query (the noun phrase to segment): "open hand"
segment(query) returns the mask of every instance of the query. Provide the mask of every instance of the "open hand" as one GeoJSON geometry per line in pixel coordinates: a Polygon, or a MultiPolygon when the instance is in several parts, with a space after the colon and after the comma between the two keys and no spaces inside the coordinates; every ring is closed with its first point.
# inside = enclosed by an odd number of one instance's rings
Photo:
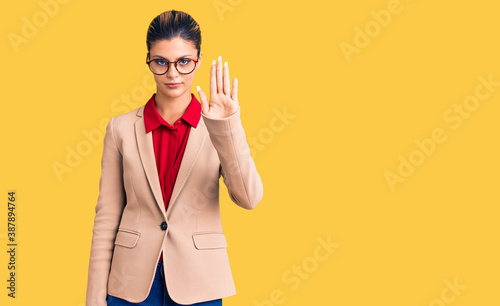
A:
{"type": "Polygon", "coordinates": [[[231,92],[230,87],[230,83],[228,63],[225,63],[224,68],[222,65],[222,59],[220,55],[217,62],[213,60],[210,73],[210,105],[208,102],[206,94],[197,85],[197,90],[200,97],[202,108],[202,112],[205,116],[216,119],[220,119],[228,117],[233,114],[239,109],[237,96],[238,88],[238,82],[236,78],[233,79],[233,87],[231,92]]]}

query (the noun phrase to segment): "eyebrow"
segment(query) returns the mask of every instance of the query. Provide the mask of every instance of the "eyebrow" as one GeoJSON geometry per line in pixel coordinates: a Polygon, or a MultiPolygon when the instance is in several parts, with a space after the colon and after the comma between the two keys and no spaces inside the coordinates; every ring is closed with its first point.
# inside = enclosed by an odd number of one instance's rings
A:
{"type": "MultiPolygon", "coordinates": [[[[166,58],[159,55],[155,55],[151,57],[154,58],[159,58],[165,60],[169,61],[168,60],[167,58],[166,60],[166,58]]],[[[189,57],[192,55],[187,54],[189,55],[185,55],[178,58],[176,59],[187,58],[185,57],[189,57]]]]}

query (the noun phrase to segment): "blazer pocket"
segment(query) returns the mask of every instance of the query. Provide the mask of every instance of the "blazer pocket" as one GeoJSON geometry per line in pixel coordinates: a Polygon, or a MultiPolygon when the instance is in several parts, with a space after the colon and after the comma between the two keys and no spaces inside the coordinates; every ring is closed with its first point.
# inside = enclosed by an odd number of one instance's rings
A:
{"type": "Polygon", "coordinates": [[[196,233],[192,235],[193,241],[196,248],[197,249],[211,249],[226,248],[227,246],[227,242],[224,234],[222,233],[196,233]]]}
{"type": "Polygon", "coordinates": [[[115,243],[117,245],[123,246],[128,248],[132,248],[136,245],[138,240],[140,236],[140,233],[135,231],[123,229],[119,229],[116,236],[115,243]]]}

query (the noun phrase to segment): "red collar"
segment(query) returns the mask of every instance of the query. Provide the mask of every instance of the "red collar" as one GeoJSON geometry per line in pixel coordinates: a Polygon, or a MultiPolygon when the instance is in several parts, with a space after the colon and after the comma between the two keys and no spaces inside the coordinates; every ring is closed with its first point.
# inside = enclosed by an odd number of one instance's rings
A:
{"type": "MultiPolygon", "coordinates": [[[[155,101],[155,97],[156,93],[154,93],[145,106],[144,113],[144,117],[146,132],[147,133],[155,129],[161,125],[172,127],[172,125],[165,121],[159,114],[156,108],[155,101]]],[[[198,124],[201,117],[201,105],[193,93],[191,93],[192,99],[186,110],[180,119],[182,119],[189,124],[195,128],[196,128],[198,124]]]]}

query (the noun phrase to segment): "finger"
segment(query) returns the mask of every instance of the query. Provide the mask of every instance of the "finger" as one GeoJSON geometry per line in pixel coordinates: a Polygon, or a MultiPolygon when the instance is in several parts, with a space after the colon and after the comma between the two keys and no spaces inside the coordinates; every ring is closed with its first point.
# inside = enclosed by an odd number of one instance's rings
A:
{"type": "Polygon", "coordinates": [[[225,62],[224,65],[224,72],[223,81],[224,79],[223,88],[225,96],[230,94],[230,82],[229,73],[228,62],[225,62]]]}
{"type": "Polygon", "coordinates": [[[216,85],[216,78],[215,73],[216,75],[216,69],[215,60],[213,60],[210,72],[210,95],[215,94],[216,94],[217,90],[216,85]]]}
{"type": "Polygon", "coordinates": [[[207,113],[209,108],[208,103],[207,97],[205,93],[200,89],[200,86],[197,86],[198,95],[199,95],[202,108],[202,112],[205,114],[207,113]]]}
{"type": "Polygon", "coordinates": [[[217,93],[222,93],[222,61],[221,56],[218,57],[217,66],[216,76],[217,84],[217,93]]]}
{"type": "Polygon", "coordinates": [[[233,101],[237,102],[238,88],[238,82],[237,78],[234,78],[233,81],[233,85],[231,97],[233,101]]]}

